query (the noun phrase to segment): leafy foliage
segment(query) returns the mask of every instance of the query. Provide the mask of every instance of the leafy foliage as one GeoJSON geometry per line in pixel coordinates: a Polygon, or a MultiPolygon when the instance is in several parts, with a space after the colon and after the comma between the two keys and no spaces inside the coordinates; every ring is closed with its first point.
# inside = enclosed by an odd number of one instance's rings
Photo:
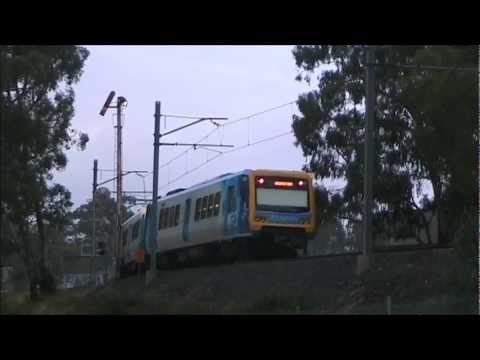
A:
{"type": "Polygon", "coordinates": [[[44,225],[45,219],[58,225],[64,224],[66,212],[71,205],[69,192],[61,185],[48,186],[48,181],[52,180],[51,170],[65,168],[67,160],[64,150],[76,144],[82,149],[88,141],[88,136],[69,127],[74,114],[74,92],[72,87],[80,78],[84,63],[90,53],[85,48],[76,46],[0,46],[0,101],[1,123],[0,144],[2,157],[0,167],[2,178],[1,212],[18,231],[31,283],[32,296],[35,295],[35,279],[44,275],[38,273],[38,261],[42,273],[46,268],[46,243],[44,225]],[[39,240],[42,248],[40,259],[35,259],[35,255],[32,251],[32,241],[36,236],[39,240]],[[32,225],[36,225],[37,233],[32,232],[32,225]]]}
{"type": "MultiPolygon", "coordinates": [[[[478,48],[471,46],[456,47],[448,46],[386,46],[376,48],[376,111],[374,194],[374,220],[377,232],[382,230],[382,224],[394,224],[404,220],[409,227],[425,223],[424,210],[432,209],[438,213],[440,225],[440,241],[451,241],[461,224],[462,216],[474,213],[477,188],[476,175],[479,160],[475,156],[475,144],[478,140],[474,125],[478,106],[478,75],[470,72],[421,70],[397,67],[390,64],[442,65],[478,68],[478,48]],[[425,183],[430,183],[433,189],[433,197],[419,202],[414,196],[421,197],[425,183]]],[[[346,178],[347,184],[341,196],[342,206],[338,209],[339,216],[355,221],[361,220],[363,190],[364,136],[365,46],[297,46],[292,53],[300,70],[297,80],[311,82],[311,76],[319,68],[318,88],[299,96],[298,106],[302,115],[293,117],[293,129],[299,146],[310,160],[305,170],[313,172],[317,178],[346,178]],[[327,64],[334,65],[334,69],[324,70],[319,66],[327,64]]]]}
{"type": "MultiPolygon", "coordinates": [[[[108,247],[110,244],[112,238],[116,237],[116,202],[111,196],[111,192],[106,188],[102,187],[97,189],[95,197],[95,208],[96,228],[95,226],[96,241],[103,241],[107,246],[107,251],[111,251],[108,247]]],[[[71,232],[77,235],[81,235],[83,243],[91,244],[92,238],[92,228],[93,200],[91,200],[86,203],[78,207],[72,214],[72,221],[74,225],[71,232]]],[[[125,219],[133,215],[132,211],[127,210],[124,205],[122,208],[122,217],[125,219]]]]}

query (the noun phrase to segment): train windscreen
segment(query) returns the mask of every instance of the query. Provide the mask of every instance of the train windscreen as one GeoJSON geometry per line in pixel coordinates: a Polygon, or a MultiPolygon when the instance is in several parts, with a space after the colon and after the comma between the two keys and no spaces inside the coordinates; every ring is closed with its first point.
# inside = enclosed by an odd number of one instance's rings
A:
{"type": "Polygon", "coordinates": [[[289,179],[273,177],[258,177],[255,179],[256,187],[256,200],[257,210],[285,212],[305,212],[309,211],[308,181],[304,179],[289,179]]]}

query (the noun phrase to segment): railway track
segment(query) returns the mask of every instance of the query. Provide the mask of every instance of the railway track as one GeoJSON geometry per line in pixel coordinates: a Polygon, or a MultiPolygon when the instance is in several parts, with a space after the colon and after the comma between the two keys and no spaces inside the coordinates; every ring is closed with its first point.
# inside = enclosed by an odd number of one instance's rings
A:
{"type": "MultiPolygon", "coordinates": [[[[374,248],[373,253],[375,255],[382,254],[397,253],[410,252],[443,250],[453,250],[454,246],[450,245],[430,246],[432,245],[424,246],[412,246],[407,246],[385,247],[378,247],[374,248]]],[[[249,263],[261,261],[263,262],[278,261],[299,261],[320,259],[327,258],[344,257],[348,257],[362,255],[362,251],[353,251],[349,252],[329,254],[307,255],[298,255],[297,257],[285,258],[277,258],[257,260],[236,261],[242,263],[249,263]]]]}
{"type": "MultiPolygon", "coordinates": [[[[357,251],[353,252],[337,253],[329,254],[307,255],[299,255],[296,257],[281,257],[261,259],[243,260],[237,260],[233,263],[245,264],[263,262],[261,263],[270,262],[275,262],[282,261],[286,262],[299,261],[306,261],[322,259],[327,258],[348,257],[352,257],[362,255],[362,251],[357,251]]],[[[405,246],[392,248],[380,247],[375,248],[373,252],[374,255],[377,254],[400,253],[409,252],[445,250],[453,250],[455,246],[449,245],[444,245],[438,246],[405,246]]]]}
{"type": "MultiPolygon", "coordinates": [[[[242,259],[240,258],[227,260],[227,259],[208,260],[199,262],[190,262],[180,263],[176,262],[161,268],[160,270],[173,270],[185,268],[197,268],[222,265],[237,264],[254,264],[263,263],[286,262],[293,262],[312,261],[330,258],[350,258],[362,255],[362,251],[353,251],[351,252],[324,254],[311,255],[283,256],[278,256],[258,258],[242,259]]],[[[449,245],[434,246],[405,246],[392,248],[382,247],[375,247],[373,253],[374,255],[385,254],[426,251],[451,250],[455,247],[449,245]]]]}

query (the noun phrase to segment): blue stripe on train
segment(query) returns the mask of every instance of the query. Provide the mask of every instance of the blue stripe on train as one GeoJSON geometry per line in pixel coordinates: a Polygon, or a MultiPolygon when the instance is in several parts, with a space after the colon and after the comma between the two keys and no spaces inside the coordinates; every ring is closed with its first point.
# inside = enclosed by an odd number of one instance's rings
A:
{"type": "Polygon", "coordinates": [[[303,213],[282,213],[266,211],[260,211],[256,210],[256,217],[261,217],[265,219],[265,222],[270,223],[293,224],[304,224],[306,220],[309,220],[311,215],[309,212],[303,213]]]}
{"type": "Polygon", "coordinates": [[[247,173],[243,173],[239,175],[226,180],[222,182],[222,194],[223,210],[222,215],[224,218],[223,231],[225,237],[230,237],[236,234],[240,234],[247,233],[249,230],[248,222],[249,208],[248,204],[249,196],[249,182],[247,173]],[[229,208],[229,188],[233,186],[234,192],[233,191],[234,197],[233,208],[229,208]]]}

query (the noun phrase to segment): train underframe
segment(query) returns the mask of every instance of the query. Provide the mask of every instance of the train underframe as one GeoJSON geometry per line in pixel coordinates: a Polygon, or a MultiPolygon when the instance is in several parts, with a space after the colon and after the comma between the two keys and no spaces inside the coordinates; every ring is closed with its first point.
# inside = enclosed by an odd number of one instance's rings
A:
{"type": "MultiPolygon", "coordinates": [[[[231,240],[224,240],[201,245],[161,252],[156,254],[156,263],[157,269],[170,269],[230,263],[237,261],[262,260],[280,258],[293,258],[301,254],[306,255],[308,237],[302,229],[292,229],[264,228],[262,231],[248,237],[235,238],[231,240]]],[[[150,268],[150,255],[145,254],[145,263],[139,263],[131,262],[121,266],[121,277],[144,274],[146,270],[150,268]]]]}

